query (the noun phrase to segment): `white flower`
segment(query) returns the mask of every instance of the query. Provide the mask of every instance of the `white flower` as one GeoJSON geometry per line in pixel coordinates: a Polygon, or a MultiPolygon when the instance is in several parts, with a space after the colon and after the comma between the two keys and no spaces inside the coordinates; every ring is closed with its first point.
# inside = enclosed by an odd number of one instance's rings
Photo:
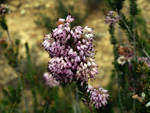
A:
{"type": "Polygon", "coordinates": [[[145,97],[145,93],[143,92],[142,91],[141,95],[144,100],[145,97]]]}
{"type": "Polygon", "coordinates": [[[125,64],[126,60],[126,59],[123,55],[121,56],[117,59],[118,64],[123,65],[125,64]]]}
{"type": "Polygon", "coordinates": [[[146,107],[150,107],[150,102],[149,102],[144,106],[146,107]]]}
{"type": "Polygon", "coordinates": [[[58,21],[61,22],[65,22],[65,19],[61,18],[59,18],[58,21]]]}

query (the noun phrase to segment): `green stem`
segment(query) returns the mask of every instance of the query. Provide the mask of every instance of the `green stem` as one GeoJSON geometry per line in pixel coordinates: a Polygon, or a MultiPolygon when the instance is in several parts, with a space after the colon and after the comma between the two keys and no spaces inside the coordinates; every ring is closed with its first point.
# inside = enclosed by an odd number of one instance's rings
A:
{"type": "Polygon", "coordinates": [[[75,106],[73,101],[73,97],[70,86],[68,86],[69,93],[72,101],[72,105],[73,107],[74,113],[77,113],[76,106],[75,106]]]}
{"type": "Polygon", "coordinates": [[[79,93],[78,89],[76,87],[76,105],[78,112],[79,113],[81,113],[81,111],[79,103],[79,97],[78,93],[79,93]]]}
{"type": "Polygon", "coordinates": [[[12,47],[13,45],[13,43],[10,37],[8,29],[7,28],[7,33],[9,40],[11,44],[12,47]]]}
{"type": "Polygon", "coordinates": [[[94,113],[94,111],[91,105],[90,104],[89,97],[87,93],[86,86],[87,88],[87,84],[82,86],[81,87],[81,83],[77,83],[77,85],[79,92],[81,92],[83,96],[84,100],[85,99],[87,107],[88,107],[91,113],[94,113]]]}
{"type": "Polygon", "coordinates": [[[11,110],[10,113],[13,113],[13,111],[17,103],[16,101],[13,105],[11,110]]]}
{"type": "Polygon", "coordinates": [[[122,17],[122,13],[119,14],[119,15],[122,21],[126,27],[130,35],[133,39],[134,41],[134,37],[130,29],[122,17]]]}
{"type": "MultiPolygon", "coordinates": [[[[42,113],[47,113],[48,112],[48,108],[50,103],[49,100],[48,101],[47,100],[44,108],[44,112],[42,113]]],[[[50,89],[49,87],[48,92],[48,96],[50,96],[51,87],[50,89]]]]}
{"type": "MultiPolygon", "coordinates": [[[[19,82],[21,89],[22,95],[25,103],[26,111],[28,113],[30,113],[28,111],[28,107],[26,99],[24,93],[22,84],[19,70],[18,63],[18,57],[17,60],[17,66],[15,70],[18,76],[19,82]]],[[[7,30],[7,34],[9,38],[10,43],[11,41],[11,45],[13,48],[13,44],[9,34],[8,28],[7,30]]]]}
{"type": "MultiPolygon", "coordinates": [[[[135,14],[133,14],[133,41],[134,41],[134,61],[136,63],[136,58],[137,56],[136,56],[136,39],[135,39],[135,14]]],[[[135,77],[134,77],[134,82],[133,82],[133,94],[135,94],[135,77]]],[[[135,99],[133,99],[133,112],[135,107],[135,99]]],[[[136,8],[134,6],[135,6],[135,4],[133,5],[134,9],[136,8]]],[[[134,74],[135,74],[136,72],[135,72],[135,68],[134,68],[134,74]]],[[[133,75],[136,76],[136,75],[133,75]]],[[[134,2],[133,2],[134,3],[134,2]]]]}
{"type": "Polygon", "coordinates": [[[148,58],[150,61],[150,56],[148,54],[145,50],[146,49],[142,49],[142,51],[148,58]]]}
{"type": "Polygon", "coordinates": [[[118,91],[117,89],[118,93],[119,101],[121,107],[121,111],[123,111],[123,109],[124,109],[122,104],[120,92],[119,87],[120,86],[119,83],[118,71],[117,73],[117,87],[118,91]]]}
{"type": "MultiPolygon", "coordinates": [[[[26,99],[24,93],[22,84],[21,79],[19,72],[18,66],[17,65],[16,72],[18,76],[19,82],[21,89],[22,95],[25,103],[26,111],[28,113],[30,113],[28,111],[28,107],[26,99]]],[[[18,60],[18,59],[17,58],[17,60],[18,60]]]]}

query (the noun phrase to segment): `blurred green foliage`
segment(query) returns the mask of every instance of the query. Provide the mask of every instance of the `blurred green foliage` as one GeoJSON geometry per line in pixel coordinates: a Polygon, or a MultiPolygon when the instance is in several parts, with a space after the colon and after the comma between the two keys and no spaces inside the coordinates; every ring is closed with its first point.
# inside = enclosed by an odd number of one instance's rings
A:
{"type": "MultiPolygon", "coordinates": [[[[39,70],[35,71],[36,67],[33,67],[32,64],[30,48],[29,49],[28,43],[25,43],[26,55],[26,64],[24,64],[26,68],[26,72],[23,72],[23,71],[20,67],[22,56],[20,60],[19,59],[19,40],[15,40],[15,45],[9,49],[9,48],[5,50],[5,55],[8,60],[9,65],[18,73],[20,74],[21,82],[23,89],[30,93],[31,94],[27,96],[25,92],[25,97],[26,95],[27,99],[27,104],[31,103],[32,106],[28,106],[28,110],[26,110],[25,106],[22,106],[23,96],[21,90],[21,86],[19,83],[15,88],[11,86],[8,86],[8,89],[6,88],[1,87],[0,92],[4,92],[0,95],[0,113],[14,113],[12,112],[18,113],[22,112],[27,113],[29,112],[34,113],[71,113],[75,111],[77,111],[80,113],[88,111],[83,107],[79,107],[82,106],[80,101],[78,95],[75,83],[73,83],[69,85],[63,85],[59,87],[50,88],[50,87],[45,85],[45,82],[41,75],[37,77],[37,72],[39,72],[39,70]]],[[[43,74],[45,71],[44,69],[41,73],[43,74]]]]}
{"type": "Polygon", "coordinates": [[[101,4],[103,1],[104,0],[83,0],[87,7],[90,12],[96,10],[97,10],[97,9],[101,4]]]}
{"type": "Polygon", "coordinates": [[[0,99],[0,112],[3,113],[8,113],[9,112],[10,113],[17,110],[17,107],[18,105],[21,101],[21,90],[19,86],[17,87],[19,88],[14,88],[10,86],[8,88],[8,90],[7,90],[2,87],[0,88],[2,88],[3,98],[0,99]]]}
{"type": "MultiPolygon", "coordinates": [[[[149,84],[150,81],[149,78],[143,81],[141,75],[147,76],[149,73],[148,71],[142,70],[142,73],[138,73],[137,69],[138,69],[139,62],[137,62],[138,57],[142,57],[147,55],[143,52],[145,49],[148,54],[149,52],[149,35],[147,27],[146,22],[142,16],[140,15],[140,11],[138,8],[136,1],[129,0],[130,2],[129,11],[130,15],[129,19],[122,11],[123,6],[124,8],[124,1],[126,0],[107,0],[107,5],[110,11],[111,10],[116,11],[119,16],[120,16],[119,27],[121,29],[126,33],[127,40],[131,43],[133,44],[135,40],[135,44],[136,52],[138,52],[137,56],[134,55],[130,62],[123,65],[118,65],[117,60],[120,55],[119,56],[119,51],[117,46],[118,42],[118,37],[116,37],[115,33],[115,29],[116,29],[113,25],[109,25],[109,30],[111,43],[114,45],[114,59],[113,64],[115,68],[112,72],[111,80],[112,80],[108,86],[108,88],[112,90],[113,87],[112,84],[117,82],[117,98],[112,100],[116,100],[121,113],[127,112],[142,113],[148,113],[150,108],[146,108],[143,104],[145,104],[138,101],[137,101],[132,98],[132,95],[136,94],[140,94],[140,97],[142,92],[143,92],[148,96],[146,97],[150,97],[150,96],[147,92],[144,87],[144,84],[149,84]],[[134,26],[134,22],[136,23],[135,28],[134,26]],[[135,16],[136,14],[136,18],[134,21],[135,16]]],[[[110,91],[111,95],[115,92],[110,91]]],[[[149,101],[149,98],[144,100],[149,101]]]]}
{"type": "Polygon", "coordinates": [[[39,14],[39,15],[38,19],[34,21],[37,25],[44,27],[48,30],[50,31],[56,27],[57,27],[56,22],[58,18],[63,18],[65,19],[67,15],[67,14],[71,13],[72,16],[76,18],[71,25],[72,25],[72,27],[80,25],[84,22],[85,18],[89,15],[89,12],[86,12],[86,14],[82,14],[79,8],[78,11],[75,11],[75,6],[67,5],[66,7],[65,2],[65,0],[57,0],[57,4],[55,8],[57,13],[56,12],[55,19],[51,19],[48,15],[44,14],[46,13],[42,14],[43,13],[39,14]]]}

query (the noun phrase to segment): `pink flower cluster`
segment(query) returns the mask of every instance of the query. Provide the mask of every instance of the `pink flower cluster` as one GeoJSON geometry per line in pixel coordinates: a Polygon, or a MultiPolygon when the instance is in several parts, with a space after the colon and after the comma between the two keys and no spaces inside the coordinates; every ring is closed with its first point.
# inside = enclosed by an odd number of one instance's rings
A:
{"type": "Polygon", "coordinates": [[[56,80],[52,75],[47,72],[46,73],[45,72],[43,76],[46,83],[46,85],[47,85],[52,88],[52,87],[59,86],[59,82],[56,81],[56,80]]]}
{"type": "Polygon", "coordinates": [[[138,57],[138,61],[142,61],[143,62],[149,67],[150,67],[150,62],[148,58],[146,57],[138,57]]]}
{"type": "Polygon", "coordinates": [[[113,17],[113,11],[111,11],[107,14],[106,18],[105,22],[107,23],[105,24],[115,25],[118,21],[119,23],[119,19],[120,17],[119,16],[113,17]]]}
{"type": "Polygon", "coordinates": [[[90,85],[88,85],[88,89],[87,92],[90,92],[91,95],[90,100],[91,102],[95,107],[96,108],[98,109],[104,105],[105,107],[107,105],[107,101],[109,96],[108,94],[108,90],[103,89],[101,86],[99,86],[95,88],[94,88],[90,85]]]}
{"type": "Polygon", "coordinates": [[[9,6],[5,5],[6,4],[1,4],[0,9],[0,16],[1,14],[10,13],[9,6]]]}
{"type": "Polygon", "coordinates": [[[53,30],[51,34],[46,35],[42,44],[46,51],[48,52],[51,59],[49,62],[48,68],[48,72],[58,81],[61,83],[69,83],[73,81],[77,81],[81,83],[82,84],[85,82],[87,82],[89,78],[94,79],[96,76],[98,72],[97,68],[98,66],[95,62],[93,56],[95,55],[95,51],[93,48],[94,45],[92,43],[94,35],[93,33],[93,29],[87,27],[87,26],[83,28],[80,26],[75,27],[71,29],[71,25],[69,24],[75,19],[70,16],[72,15],[68,15],[66,19],[66,20],[61,18],[57,20],[62,24],[58,24],[58,27],[53,30]]]}

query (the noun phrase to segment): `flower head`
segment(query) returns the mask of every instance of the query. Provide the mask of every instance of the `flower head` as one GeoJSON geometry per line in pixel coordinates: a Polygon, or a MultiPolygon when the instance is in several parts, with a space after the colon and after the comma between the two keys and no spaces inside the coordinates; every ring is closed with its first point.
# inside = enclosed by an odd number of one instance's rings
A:
{"type": "Polygon", "coordinates": [[[123,45],[119,45],[118,48],[118,52],[119,56],[117,60],[118,64],[123,65],[127,62],[129,62],[130,65],[130,62],[133,57],[133,46],[129,43],[124,42],[124,44],[123,45]]]}
{"type": "Polygon", "coordinates": [[[131,58],[133,55],[134,54],[133,49],[133,45],[132,45],[129,43],[124,42],[124,44],[119,46],[118,47],[118,52],[120,56],[122,55],[126,57],[127,58],[131,58]]]}
{"type": "Polygon", "coordinates": [[[10,13],[9,6],[5,4],[1,4],[0,7],[0,15],[7,13],[10,13]]]}
{"type": "Polygon", "coordinates": [[[124,56],[120,56],[117,60],[118,64],[123,65],[126,63],[126,58],[124,56]]]}
{"type": "Polygon", "coordinates": [[[113,11],[111,11],[107,14],[105,22],[107,23],[105,24],[114,25],[118,22],[119,22],[119,18],[121,18],[119,16],[113,17],[113,11]]]}
{"type": "Polygon", "coordinates": [[[91,103],[95,106],[95,108],[99,109],[100,107],[105,106],[107,105],[107,101],[109,96],[108,94],[108,90],[103,89],[101,86],[99,86],[95,88],[94,88],[90,85],[88,85],[88,89],[87,92],[91,91],[90,92],[91,95],[90,98],[91,103]]]}
{"type": "Polygon", "coordinates": [[[45,36],[44,41],[42,44],[46,51],[48,52],[51,59],[49,62],[48,70],[54,78],[61,83],[68,83],[73,81],[77,81],[82,83],[81,84],[88,81],[89,78],[94,79],[95,79],[96,76],[98,72],[97,68],[98,66],[95,62],[93,58],[93,57],[95,54],[95,50],[93,49],[93,45],[92,43],[94,35],[93,34],[93,29],[87,27],[83,28],[81,26],[77,26],[71,29],[70,24],[70,23],[75,19],[70,16],[72,15],[68,15],[66,19],[66,20],[61,18],[57,20],[63,23],[61,24],[59,24],[58,27],[53,30],[50,34],[46,35],[45,36]]]}

